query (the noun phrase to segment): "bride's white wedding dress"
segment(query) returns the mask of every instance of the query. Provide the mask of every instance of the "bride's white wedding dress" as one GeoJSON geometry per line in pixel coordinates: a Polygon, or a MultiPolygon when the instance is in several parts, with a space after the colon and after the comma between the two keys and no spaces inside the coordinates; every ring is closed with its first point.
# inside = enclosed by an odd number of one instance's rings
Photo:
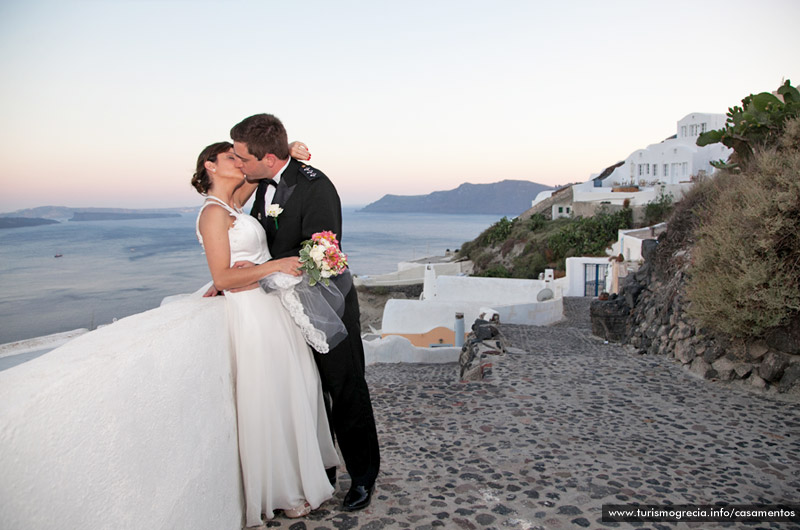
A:
{"type": "MultiPolygon", "coordinates": [[[[317,366],[299,328],[282,304],[277,292],[268,293],[258,288],[236,293],[226,292],[228,324],[235,360],[236,398],[240,457],[246,506],[246,526],[260,526],[262,513],[270,520],[275,509],[288,509],[301,506],[306,500],[314,509],[332,496],[333,491],[324,468],[336,467],[339,462],[330,434],[317,366]]],[[[262,263],[270,259],[265,233],[258,221],[243,212],[234,210],[215,197],[209,196],[202,209],[213,203],[224,207],[236,221],[229,232],[232,265],[237,261],[262,263]]]]}

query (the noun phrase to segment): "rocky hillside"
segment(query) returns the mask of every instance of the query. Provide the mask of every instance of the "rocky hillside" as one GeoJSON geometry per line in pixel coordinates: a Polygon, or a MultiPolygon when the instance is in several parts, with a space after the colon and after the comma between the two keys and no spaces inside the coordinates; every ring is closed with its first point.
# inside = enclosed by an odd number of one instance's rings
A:
{"type": "Polygon", "coordinates": [[[634,352],[667,356],[704,378],[730,382],[748,388],[800,398],[800,117],[800,92],[787,93],[785,105],[774,97],[751,96],[729,112],[731,126],[714,137],[729,138],[736,152],[716,177],[698,183],[677,206],[665,233],[645,246],[645,266],[624,281],[619,295],[591,303],[593,333],[608,340],[626,343],[634,352]],[[765,125],[751,126],[746,120],[761,121],[765,125]]]}

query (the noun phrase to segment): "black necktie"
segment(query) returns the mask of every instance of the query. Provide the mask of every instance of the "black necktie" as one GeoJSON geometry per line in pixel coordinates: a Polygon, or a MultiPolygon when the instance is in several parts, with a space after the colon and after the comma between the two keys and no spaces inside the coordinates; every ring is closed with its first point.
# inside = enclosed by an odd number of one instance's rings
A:
{"type": "Polygon", "coordinates": [[[277,188],[278,184],[274,179],[270,178],[264,178],[266,179],[262,179],[267,185],[271,185],[277,188]]]}

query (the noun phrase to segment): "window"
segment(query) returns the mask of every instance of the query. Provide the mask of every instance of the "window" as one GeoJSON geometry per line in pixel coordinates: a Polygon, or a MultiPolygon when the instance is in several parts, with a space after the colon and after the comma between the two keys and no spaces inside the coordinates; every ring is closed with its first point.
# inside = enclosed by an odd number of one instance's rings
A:
{"type": "Polygon", "coordinates": [[[653,176],[656,177],[657,175],[657,164],[653,164],[653,176]]]}
{"type": "Polygon", "coordinates": [[[566,213],[569,214],[570,212],[570,208],[568,205],[566,208],[566,213]]]}
{"type": "Polygon", "coordinates": [[[701,133],[705,133],[707,130],[707,123],[702,123],[701,126],[701,133]]]}
{"type": "Polygon", "coordinates": [[[687,135],[687,128],[686,126],[682,126],[681,129],[681,137],[686,137],[687,135]]]}
{"type": "Polygon", "coordinates": [[[563,213],[563,208],[564,207],[560,206],[558,208],[558,213],[563,213]]]}
{"type": "Polygon", "coordinates": [[[669,175],[669,166],[668,164],[664,164],[663,167],[663,175],[664,177],[668,177],[669,175]]]}
{"type": "Polygon", "coordinates": [[[682,162],[682,176],[685,177],[688,175],[688,162],[684,162],[683,164],[682,162]]]}
{"type": "Polygon", "coordinates": [[[639,164],[638,167],[638,172],[639,176],[642,176],[643,174],[643,164],[639,164]]]}

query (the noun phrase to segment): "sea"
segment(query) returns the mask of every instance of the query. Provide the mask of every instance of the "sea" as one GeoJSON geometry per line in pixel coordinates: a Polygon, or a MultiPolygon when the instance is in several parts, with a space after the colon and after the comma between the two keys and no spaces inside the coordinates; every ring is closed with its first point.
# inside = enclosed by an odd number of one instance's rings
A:
{"type": "MultiPolygon", "coordinates": [[[[168,296],[195,292],[211,281],[205,257],[195,235],[195,213],[170,218],[76,222],[64,221],[58,224],[0,230],[0,344],[82,328],[93,329],[118,319],[156,307],[168,296]]],[[[397,263],[443,254],[478,236],[481,232],[499,220],[500,215],[466,215],[362,212],[354,206],[343,208],[342,248],[348,255],[351,271],[358,275],[373,275],[397,271],[397,263]]]]}

